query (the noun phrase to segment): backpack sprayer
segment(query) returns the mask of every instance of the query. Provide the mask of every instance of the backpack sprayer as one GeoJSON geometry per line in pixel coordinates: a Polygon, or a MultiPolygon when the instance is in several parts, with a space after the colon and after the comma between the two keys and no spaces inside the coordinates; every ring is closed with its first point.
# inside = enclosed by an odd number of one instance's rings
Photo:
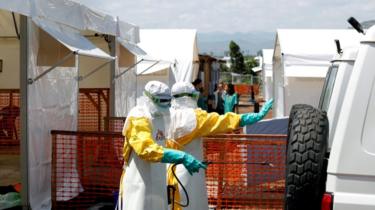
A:
{"type": "MultiPolygon", "coordinates": [[[[176,191],[176,188],[172,185],[168,185],[167,188],[168,200],[168,204],[171,204],[172,206],[172,210],[174,210],[174,204],[176,204],[182,207],[186,207],[189,206],[189,202],[190,202],[188,193],[183,185],[175,173],[175,167],[179,164],[173,164],[172,167],[172,173],[173,175],[176,179],[179,185],[182,189],[184,192],[186,199],[186,203],[184,204],[180,203],[176,201],[174,195],[176,191]]],[[[274,163],[273,165],[272,163],[267,161],[259,162],[239,162],[241,161],[235,162],[215,161],[203,161],[202,163],[207,164],[205,165],[218,164],[227,164],[229,165],[234,164],[238,164],[257,165],[262,165],[272,167],[274,167],[274,163]]]]}

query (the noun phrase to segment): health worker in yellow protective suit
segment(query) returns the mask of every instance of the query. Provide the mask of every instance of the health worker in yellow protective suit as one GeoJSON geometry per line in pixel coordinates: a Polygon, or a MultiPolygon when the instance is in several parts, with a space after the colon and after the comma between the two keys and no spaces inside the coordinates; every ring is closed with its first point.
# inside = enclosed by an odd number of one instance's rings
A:
{"type": "Polygon", "coordinates": [[[130,111],[124,124],[123,133],[125,137],[124,148],[124,165],[123,172],[120,183],[120,188],[117,209],[126,210],[168,210],[166,185],[167,181],[165,172],[167,165],[162,163],[181,163],[190,174],[198,172],[200,168],[206,168],[206,165],[202,163],[191,155],[177,150],[164,148],[167,140],[165,135],[169,128],[170,124],[170,117],[169,112],[171,96],[169,87],[163,83],[156,81],[152,81],[146,84],[144,91],[144,96],[139,104],[130,111]]]}
{"type": "MultiPolygon", "coordinates": [[[[177,82],[172,87],[172,104],[170,110],[171,119],[169,132],[167,137],[171,139],[175,139],[175,141],[168,141],[168,147],[185,151],[200,160],[203,160],[203,143],[201,137],[214,134],[232,131],[238,127],[252,124],[264,118],[272,106],[274,100],[267,101],[259,113],[248,113],[239,115],[231,112],[221,115],[214,113],[209,113],[196,107],[197,103],[198,93],[194,88],[191,83],[185,82],[177,82]]],[[[188,172],[182,165],[178,165],[175,171],[177,176],[185,187],[189,196],[190,203],[188,207],[182,207],[175,203],[174,210],[208,210],[208,205],[207,192],[206,188],[205,175],[204,171],[200,171],[197,175],[191,176],[188,172]]],[[[179,190],[175,195],[175,200],[179,203],[186,203],[185,197],[181,187],[178,186],[177,181],[172,174],[172,170],[170,166],[168,169],[168,185],[172,185],[179,190]]]]}

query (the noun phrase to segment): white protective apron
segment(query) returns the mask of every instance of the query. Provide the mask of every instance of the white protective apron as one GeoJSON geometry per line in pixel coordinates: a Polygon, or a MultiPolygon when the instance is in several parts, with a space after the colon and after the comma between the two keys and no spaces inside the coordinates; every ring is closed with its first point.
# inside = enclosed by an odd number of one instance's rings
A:
{"type": "MultiPolygon", "coordinates": [[[[129,164],[124,166],[125,173],[122,179],[123,192],[122,201],[122,206],[117,209],[124,210],[168,210],[166,183],[167,183],[165,172],[167,167],[166,163],[156,163],[143,160],[136,155],[133,151],[129,159],[129,164]]],[[[165,139],[164,134],[169,125],[170,119],[169,112],[167,115],[151,117],[153,127],[152,131],[155,142],[161,146],[165,146],[165,139]]]]}
{"type": "MultiPolygon", "coordinates": [[[[201,169],[200,168],[199,173],[194,173],[192,177],[184,166],[181,164],[176,167],[176,174],[184,186],[188,193],[190,202],[188,207],[182,208],[185,210],[208,210],[208,203],[206,183],[205,176],[205,170],[201,169]]],[[[193,108],[182,108],[174,109],[172,108],[170,112],[171,118],[171,123],[169,132],[168,139],[176,139],[184,136],[192,132],[196,127],[196,116],[193,108]]],[[[202,138],[196,138],[186,145],[180,145],[182,150],[192,155],[199,160],[203,160],[203,142],[202,138]]],[[[185,194],[182,188],[179,185],[180,197],[180,203],[185,204],[186,200],[185,194]]]]}

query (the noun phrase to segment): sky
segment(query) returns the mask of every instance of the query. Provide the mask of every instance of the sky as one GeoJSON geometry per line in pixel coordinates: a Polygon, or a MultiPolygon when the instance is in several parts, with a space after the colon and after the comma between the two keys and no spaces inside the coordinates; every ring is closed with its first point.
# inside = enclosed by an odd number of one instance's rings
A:
{"type": "Polygon", "coordinates": [[[361,22],[375,18],[375,0],[186,0],[188,1],[180,0],[76,0],[89,6],[111,14],[117,16],[122,20],[135,24],[143,28],[188,28],[197,29],[200,33],[215,32],[223,32],[232,33],[239,32],[243,33],[259,31],[266,32],[273,32],[280,28],[347,28],[346,18],[353,16],[361,22]]]}

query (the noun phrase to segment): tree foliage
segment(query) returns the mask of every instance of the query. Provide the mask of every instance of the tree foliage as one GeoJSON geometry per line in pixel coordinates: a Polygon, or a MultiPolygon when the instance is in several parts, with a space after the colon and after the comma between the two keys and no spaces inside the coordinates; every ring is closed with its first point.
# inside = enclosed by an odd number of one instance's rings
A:
{"type": "Polygon", "coordinates": [[[231,41],[229,45],[230,54],[229,52],[231,63],[231,69],[230,67],[231,72],[242,74],[244,74],[246,71],[245,63],[243,54],[242,54],[239,46],[233,41],[231,41]]]}
{"type": "Polygon", "coordinates": [[[245,62],[246,70],[246,74],[249,74],[256,75],[254,71],[252,69],[257,66],[259,65],[257,61],[254,56],[245,56],[245,62]]]}
{"type": "Polygon", "coordinates": [[[227,64],[220,63],[220,71],[223,72],[228,72],[231,70],[225,65],[227,64]]]}

